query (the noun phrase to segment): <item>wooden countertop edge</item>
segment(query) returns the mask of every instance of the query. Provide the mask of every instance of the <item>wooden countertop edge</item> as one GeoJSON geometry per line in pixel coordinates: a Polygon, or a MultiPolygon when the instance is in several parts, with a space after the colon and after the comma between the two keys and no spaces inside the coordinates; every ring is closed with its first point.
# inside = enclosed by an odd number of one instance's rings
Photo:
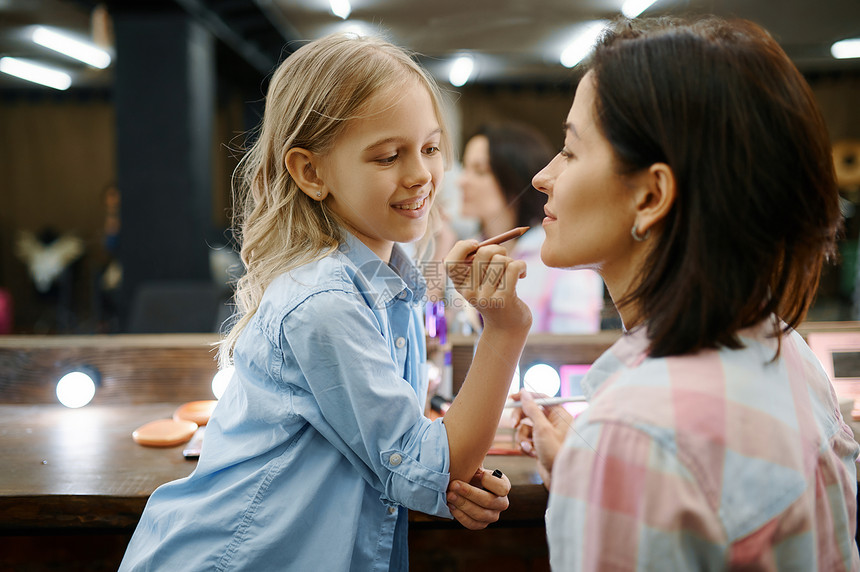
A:
{"type": "Polygon", "coordinates": [[[149,496],[117,497],[107,497],[95,495],[63,495],[51,494],[46,495],[0,496],[0,533],[9,534],[38,530],[78,529],[82,530],[101,529],[126,529],[131,530],[136,526],[149,496]]]}
{"type": "MultiPolygon", "coordinates": [[[[38,495],[0,496],[0,534],[12,534],[38,530],[59,530],[132,529],[137,525],[149,496],[109,497],[97,495],[79,494],[59,495],[38,495]]],[[[530,522],[543,522],[548,496],[546,489],[541,484],[515,485],[509,496],[510,506],[501,516],[498,524],[530,522]]],[[[461,526],[453,521],[410,510],[409,521],[434,526],[461,526]]]]}

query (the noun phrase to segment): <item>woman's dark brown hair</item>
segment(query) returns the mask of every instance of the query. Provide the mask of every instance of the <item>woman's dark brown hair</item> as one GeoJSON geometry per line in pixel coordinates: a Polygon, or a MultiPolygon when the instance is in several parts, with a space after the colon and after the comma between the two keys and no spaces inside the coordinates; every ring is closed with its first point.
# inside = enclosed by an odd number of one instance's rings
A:
{"type": "Polygon", "coordinates": [[[621,21],[599,42],[589,67],[595,77],[597,122],[614,149],[619,173],[633,173],[660,161],[670,166],[676,179],[677,198],[650,252],[640,284],[621,304],[635,300],[646,320],[653,356],[677,355],[714,347],[741,348],[737,332],[775,315],[792,328],[803,320],[814,298],[823,261],[834,253],[841,220],[830,145],[825,125],[808,85],[775,40],[759,26],[745,21],[725,21],[710,18],[688,23],[663,20],[621,21]]]}
{"type": "Polygon", "coordinates": [[[490,168],[504,195],[507,204],[513,206],[516,211],[516,226],[532,226],[540,222],[544,215],[545,195],[536,191],[532,186],[532,179],[553,157],[555,153],[548,139],[535,129],[527,125],[513,122],[500,122],[482,125],[471,137],[481,135],[487,138],[489,145],[490,168]]]}

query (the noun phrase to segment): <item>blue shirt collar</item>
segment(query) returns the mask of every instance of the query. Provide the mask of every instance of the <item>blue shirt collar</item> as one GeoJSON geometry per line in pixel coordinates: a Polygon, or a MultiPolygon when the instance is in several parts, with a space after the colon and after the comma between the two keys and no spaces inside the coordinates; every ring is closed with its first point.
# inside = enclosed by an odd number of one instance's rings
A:
{"type": "Polygon", "coordinates": [[[363,277],[374,290],[379,302],[386,305],[398,296],[409,301],[422,299],[426,292],[426,283],[418,268],[409,256],[398,243],[394,243],[390,263],[384,262],[368,247],[350,232],[344,229],[344,240],[339,247],[340,251],[355,265],[363,277]]]}

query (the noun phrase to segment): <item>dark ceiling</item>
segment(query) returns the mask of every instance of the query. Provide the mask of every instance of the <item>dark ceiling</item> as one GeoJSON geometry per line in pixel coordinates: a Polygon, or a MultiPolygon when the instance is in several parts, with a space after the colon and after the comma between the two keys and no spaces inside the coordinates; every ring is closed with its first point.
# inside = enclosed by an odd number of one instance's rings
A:
{"type": "MultiPolygon", "coordinates": [[[[525,82],[554,82],[569,77],[569,71],[558,63],[558,56],[579,25],[587,21],[617,17],[623,0],[439,0],[430,3],[401,0],[352,0],[352,15],[344,21],[330,13],[328,0],[115,0],[107,3],[107,13],[119,10],[184,10],[219,38],[221,65],[263,78],[296,41],[308,40],[344,27],[361,32],[383,33],[391,40],[420,54],[425,65],[444,81],[452,57],[468,51],[476,62],[474,81],[496,83],[525,82]]],[[[801,70],[807,73],[860,71],[860,60],[835,60],[829,53],[830,46],[835,40],[860,36],[860,0],[658,0],[645,15],[713,14],[747,18],[760,23],[776,37],[801,70]]],[[[110,87],[112,79],[110,68],[99,71],[54,53],[29,41],[29,29],[38,24],[62,28],[85,37],[103,37],[111,20],[98,17],[100,2],[85,0],[0,0],[0,54],[34,59],[72,72],[74,87],[110,87]]],[[[34,85],[0,73],[0,89],[31,89],[34,85]]]]}

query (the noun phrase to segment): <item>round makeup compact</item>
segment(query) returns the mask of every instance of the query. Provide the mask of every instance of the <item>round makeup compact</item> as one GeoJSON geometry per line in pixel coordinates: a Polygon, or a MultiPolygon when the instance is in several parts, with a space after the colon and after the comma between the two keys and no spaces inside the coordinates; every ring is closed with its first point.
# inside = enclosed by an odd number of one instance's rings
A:
{"type": "Polygon", "coordinates": [[[195,422],[198,426],[203,426],[207,424],[212,412],[217,404],[217,400],[203,400],[199,401],[194,401],[186,403],[177,408],[173,415],[173,419],[178,421],[183,420],[195,422]]]}
{"type": "Polygon", "coordinates": [[[191,421],[184,420],[164,419],[160,419],[145,424],[136,429],[132,434],[133,440],[140,445],[158,447],[166,447],[175,446],[187,442],[198,428],[197,424],[191,421]]]}

